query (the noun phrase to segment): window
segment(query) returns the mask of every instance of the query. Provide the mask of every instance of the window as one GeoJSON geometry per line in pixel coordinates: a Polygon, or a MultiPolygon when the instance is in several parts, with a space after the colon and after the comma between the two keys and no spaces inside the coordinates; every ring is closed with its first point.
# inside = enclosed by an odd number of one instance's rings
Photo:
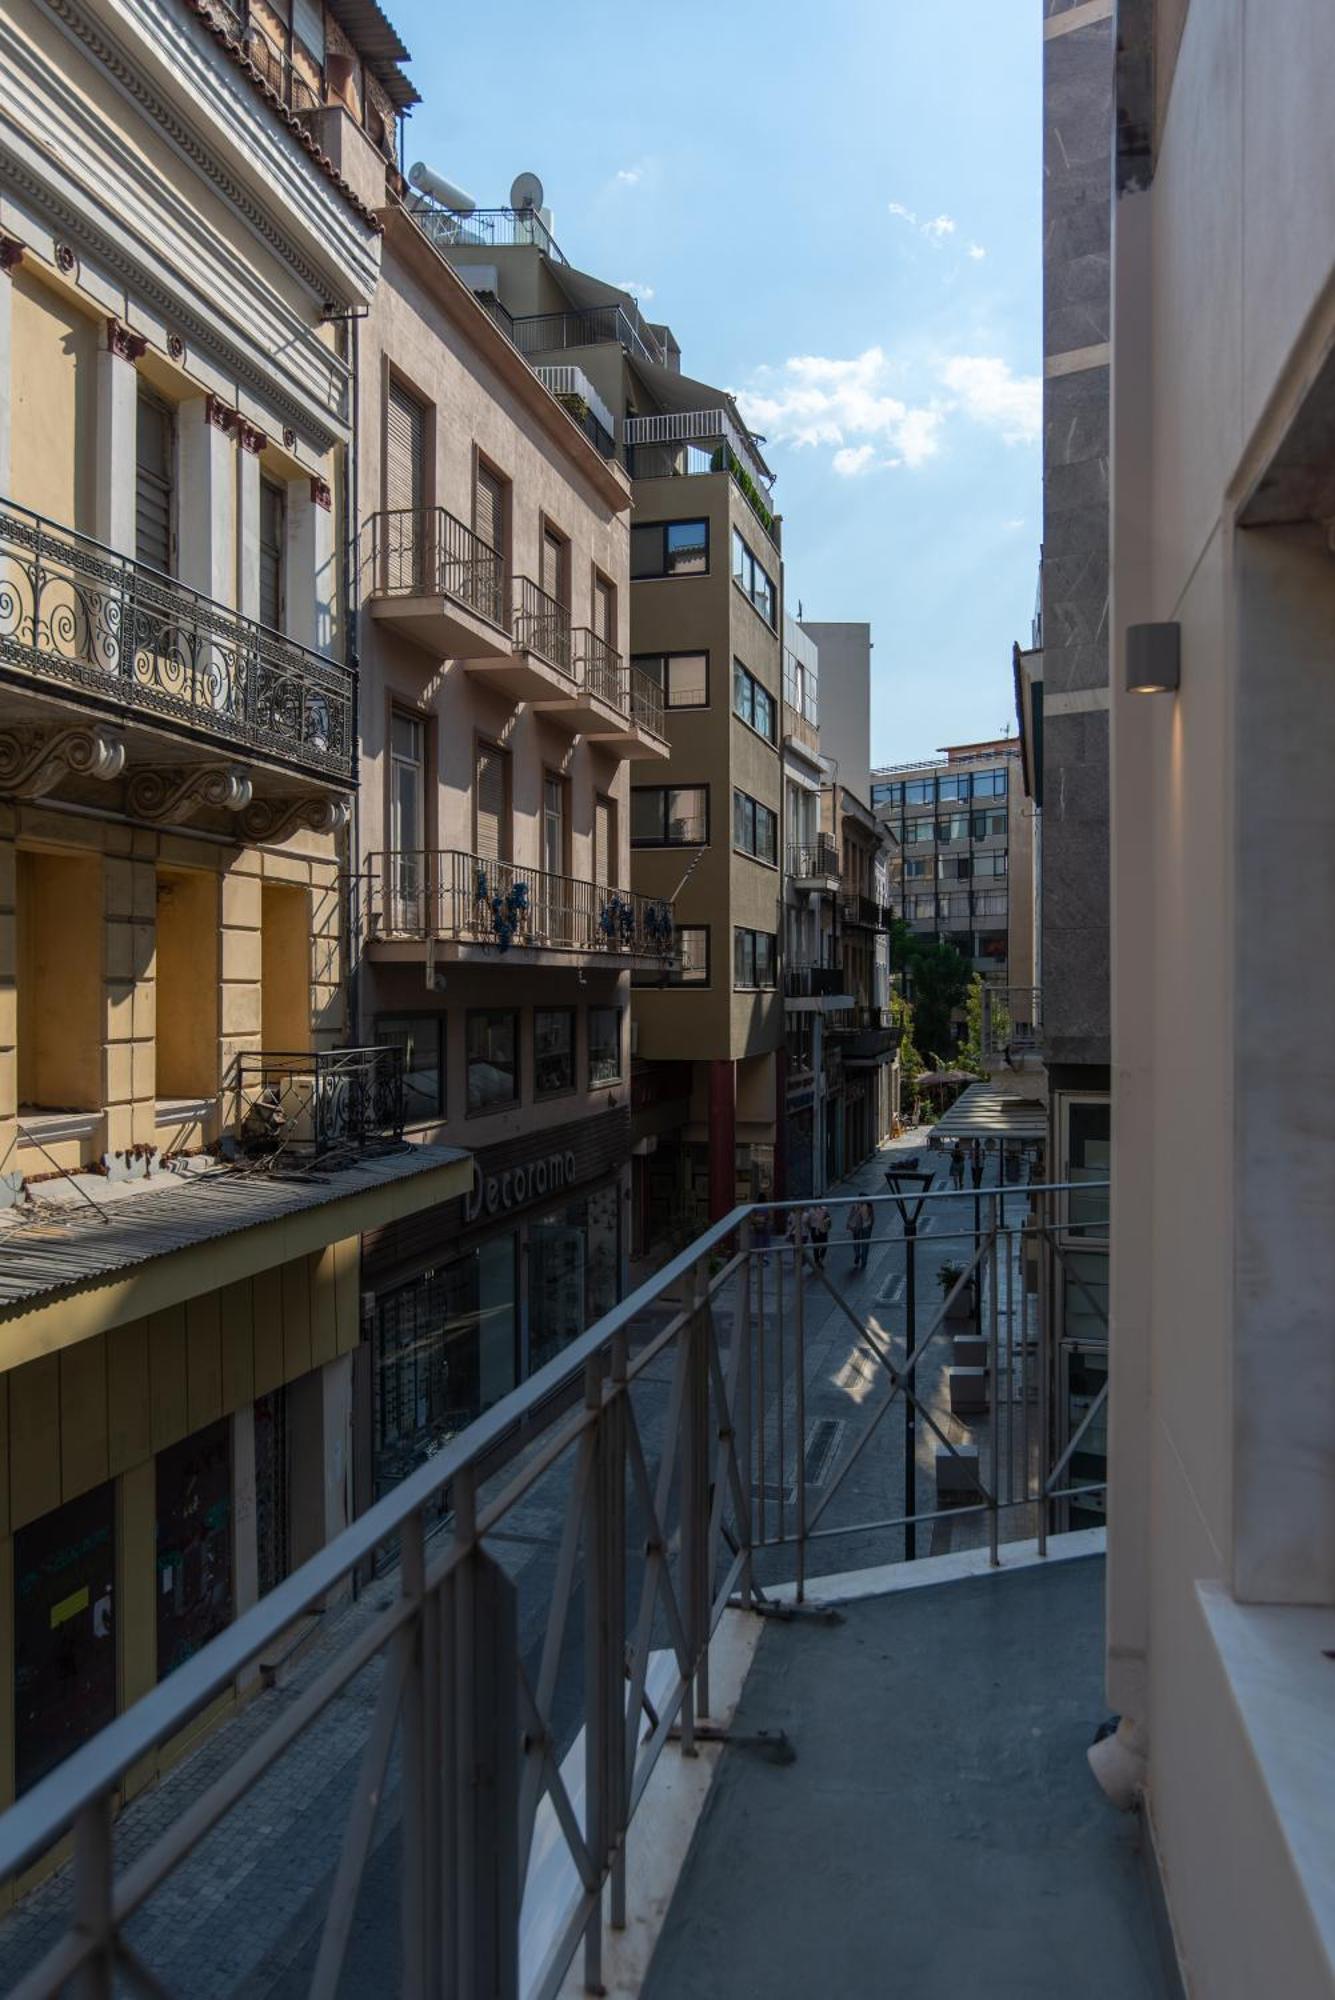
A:
{"type": "Polygon", "coordinates": [[[592,1007],[588,1009],[588,1046],[589,1088],[617,1082],[621,1076],[621,1009],[614,1007],[592,1007]]]}
{"type": "Polygon", "coordinates": [[[1008,898],[1006,890],[977,892],[974,899],[974,915],[979,917],[984,916],[1006,916],[1008,908],[1008,898]]]}
{"type": "Polygon", "coordinates": [[[540,554],[540,587],[549,598],[564,606],[568,606],[570,600],[569,581],[569,542],[553,527],[544,521],[542,532],[540,554]]]}
{"type": "Polygon", "coordinates": [[[777,940],[773,934],[738,928],[734,933],[734,984],[737,989],[773,988],[775,983],[777,952],[777,940]]]}
{"type": "Polygon", "coordinates": [[[970,831],[970,817],[966,814],[954,814],[937,822],[937,839],[941,842],[956,842],[968,840],[970,831]]]}
{"type": "Polygon", "coordinates": [[[517,1102],[519,1097],[518,1046],[518,1014],[507,1010],[475,1010],[468,1013],[466,1027],[467,1079],[467,1106],[470,1114],[487,1111],[517,1102]]]}
{"type": "Polygon", "coordinates": [[[1007,958],[1007,932],[1003,930],[978,932],[975,939],[975,950],[977,958],[990,960],[994,962],[1004,962],[1007,958]]]}
{"type": "Polygon", "coordinates": [[[400,546],[405,535],[415,538],[417,517],[425,504],[425,458],[426,410],[420,400],[394,380],[388,386],[386,405],[385,468],[385,507],[390,514],[406,512],[413,518],[392,528],[390,540],[400,546]]]}
{"type": "Polygon", "coordinates": [[[593,577],[591,604],[593,632],[614,652],[617,647],[617,636],[616,591],[613,583],[599,572],[595,572],[593,577]]]}
{"type": "Polygon", "coordinates": [[[405,1119],[408,1124],[443,1117],[446,1107],[444,1045],[445,1015],[438,1013],[419,1016],[378,1015],[374,1025],[374,1040],[377,1045],[401,1050],[404,1082],[405,1119]]]}
{"type": "Polygon", "coordinates": [[[545,770],[543,782],[542,849],[542,868],[550,876],[564,876],[567,872],[567,781],[563,775],[545,770]]]}
{"type": "Polygon", "coordinates": [[[930,868],[930,863],[928,859],[923,857],[914,857],[906,860],[903,865],[905,876],[910,879],[921,878],[928,875],[930,868]]]}
{"type": "Polygon", "coordinates": [[[758,859],[770,863],[777,862],[777,815],[769,808],[739,790],[735,790],[733,796],[733,846],[758,859]]]}
{"type": "Polygon", "coordinates": [[[970,779],[968,775],[956,776],[943,776],[937,780],[937,793],[938,801],[943,803],[948,801],[967,800],[970,795],[970,779]]]}
{"type": "Polygon", "coordinates": [[[391,717],[389,838],[391,891],[395,901],[392,921],[396,929],[418,928],[424,914],[420,904],[425,886],[425,727],[421,719],[395,709],[391,717]]]}
{"type": "Polygon", "coordinates": [[[935,801],[935,780],[926,780],[906,782],[903,788],[904,805],[932,805],[935,801]]]}
{"type": "Polygon", "coordinates": [[[619,870],[617,831],[617,806],[615,801],[602,795],[595,795],[594,806],[593,839],[594,884],[605,888],[616,885],[619,870]]]}
{"type": "Polygon", "coordinates": [[[763,687],[740,661],[734,660],[734,710],[739,717],[772,744],[776,736],[776,703],[771,693],[763,687]]]}
{"type": "Polygon", "coordinates": [[[283,631],[285,610],[284,575],[286,492],[281,484],[262,478],[260,485],[259,552],[259,616],[262,623],[276,631],[283,631]]]}
{"type": "Polygon", "coordinates": [[[474,531],[487,548],[502,556],[505,550],[506,482],[479,459],[476,465],[474,479],[474,531]]]}
{"type": "Polygon", "coordinates": [[[647,579],[707,573],[709,557],[709,525],[707,520],[687,520],[635,525],[631,531],[631,579],[647,579]]]}
{"type": "Polygon", "coordinates": [[[575,1084],[575,1010],[568,1008],[545,1009],[537,1008],[534,1013],[534,1091],[536,1096],[545,1096],[574,1089],[575,1084]]]}
{"type": "Polygon", "coordinates": [[[636,787],[631,792],[631,826],[632,846],[668,845],[706,845],[709,838],[707,786],[690,787],[636,787]]]}
{"type": "Polygon", "coordinates": [[[511,857],[510,792],[509,755],[494,744],[480,739],[476,747],[474,808],[475,816],[475,852],[479,859],[487,861],[508,861],[511,857]]]}
{"type": "Polygon", "coordinates": [[[973,779],[972,788],[974,798],[991,797],[1005,797],[1007,793],[1007,771],[1003,768],[995,771],[976,774],[973,779]]]}
{"type": "Polygon", "coordinates": [[[140,382],[138,389],[136,459],[136,559],[166,574],[174,571],[175,515],[175,423],[172,411],[140,382]]]}
{"type": "Polygon", "coordinates": [[[669,709],[708,706],[708,653],[634,655],[632,663],[648,675],[663,691],[665,704],[669,709]]]}
{"type": "Polygon", "coordinates": [[[777,628],[777,596],[774,584],[767,572],[753,555],[739,531],[733,530],[733,578],[759,614],[771,628],[777,628]]]}
{"type": "Polygon", "coordinates": [[[968,879],[972,870],[972,863],[968,854],[960,855],[938,855],[938,880],[949,880],[968,879]]]}
{"type": "Polygon", "coordinates": [[[991,852],[973,856],[973,874],[975,879],[997,877],[1004,877],[1007,873],[1007,855],[1003,852],[991,852]]]}
{"type": "Polygon", "coordinates": [[[641,966],[632,970],[632,986],[655,987],[663,985],[683,987],[707,987],[710,981],[709,944],[709,926],[686,926],[675,929],[670,958],[665,971],[656,966],[641,966]]]}
{"type": "Polygon", "coordinates": [[[906,822],[904,837],[906,844],[933,842],[935,837],[935,822],[930,818],[921,818],[906,822]]]}
{"type": "Polygon", "coordinates": [[[292,29],[296,38],[312,56],[317,64],[323,66],[325,59],[325,29],[323,9],[318,0],[292,0],[292,29]]]}

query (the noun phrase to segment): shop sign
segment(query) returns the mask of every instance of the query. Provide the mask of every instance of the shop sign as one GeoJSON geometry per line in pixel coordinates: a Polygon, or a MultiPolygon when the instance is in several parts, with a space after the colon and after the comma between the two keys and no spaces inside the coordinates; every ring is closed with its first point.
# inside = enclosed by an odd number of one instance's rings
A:
{"type": "Polygon", "coordinates": [[[470,1225],[485,1217],[493,1217],[559,1193],[577,1182],[578,1168],[574,1150],[557,1150],[528,1164],[518,1164],[492,1174],[485,1173],[480,1162],[475,1161],[473,1189],[463,1202],[464,1221],[470,1225]]]}

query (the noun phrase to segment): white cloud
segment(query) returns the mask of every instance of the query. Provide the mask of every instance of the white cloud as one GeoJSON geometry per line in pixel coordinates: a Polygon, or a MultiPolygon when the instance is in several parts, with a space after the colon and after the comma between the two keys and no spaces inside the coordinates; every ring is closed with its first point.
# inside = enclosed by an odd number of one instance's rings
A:
{"type": "Polygon", "coordinates": [[[643,170],[639,167],[624,168],[617,170],[615,177],[616,183],[627,186],[633,186],[639,183],[642,178],[643,170]]]}
{"type": "Polygon", "coordinates": [[[1041,429],[1041,383],[1037,376],[1016,375],[1000,357],[943,353],[909,366],[875,345],[852,357],[800,355],[758,370],[737,398],[746,421],[775,445],[830,450],[830,468],[842,479],[895,468],[917,470],[945,447],[952,425],[964,419],[988,428],[1009,444],[1033,444],[1041,429]]]}
{"type": "MultiPolygon", "coordinates": [[[[892,201],[887,204],[888,213],[905,224],[924,239],[935,249],[940,249],[951,238],[957,235],[959,226],[955,218],[945,212],[922,220],[916,211],[902,202],[892,201]]],[[[971,240],[964,246],[966,255],[976,262],[986,256],[985,248],[971,240]]]]}
{"type": "Polygon", "coordinates": [[[623,280],[618,282],[616,288],[629,294],[642,304],[652,300],[655,295],[655,288],[651,285],[639,281],[623,280]]]}
{"type": "Polygon", "coordinates": [[[976,242],[971,242],[967,247],[967,255],[971,260],[980,261],[986,257],[986,249],[976,242]]]}
{"type": "Polygon", "coordinates": [[[959,407],[970,417],[996,431],[1008,443],[1033,443],[1041,432],[1042,386],[1039,376],[1016,376],[1000,357],[954,356],[944,360],[940,370],[941,380],[958,400],[959,407]]]}
{"type": "Polygon", "coordinates": [[[921,225],[921,233],[930,240],[939,244],[946,238],[956,233],[957,225],[953,218],[943,213],[921,225]]]}
{"type": "Polygon", "coordinates": [[[876,447],[869,442],[856,447],[845,446],[836,451],[831,462],[833,472],[844,477],[854,477],[868,469],[876,455],[876,447]]]}
{"type": "Polygon", "coordinates": [[[911,225],[916,227],[918,219],[916,213],[900,202],[889,202],[888,207],[888,212],[895,217],[905,220],[911,225]]]}

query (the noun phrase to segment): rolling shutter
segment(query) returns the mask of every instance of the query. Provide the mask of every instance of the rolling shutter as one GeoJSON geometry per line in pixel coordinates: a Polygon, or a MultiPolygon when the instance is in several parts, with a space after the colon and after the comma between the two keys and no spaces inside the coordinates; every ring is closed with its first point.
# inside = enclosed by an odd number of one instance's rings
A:
{"type": "Polygon", "coordinates": [[[600,887],[614,886],[613,875],[614,844],[613,825],[614,806],[608,799],[600,796],[595,799],[594,820],[594,883],[600,887]]]}
{"type": "Polygon", "coordinates": [[[423,467],[424,463],[425,414],[421,404],[396,383],[389,384],[386,417],[386,507],[388,511],[404,510],[421,511],[424,495],[423,467]]]}
{"type": "Polygon", "coordinates": [[[543,530],[541,559],[542,573],[540,581],[542,590],[550,597],[558,602],[563,602],[562,583],[563,557],[563,542],[549,530],[543,530]]]}
{"type": "Polygon", "coordinates": [[[477,855],[484,860],[508,860],[508,829],[506,825],[506,754],[490,744],[479,744],[477,752],[475,795],[477,855]]]}
{"type": "Polygon", "coordinates": [[[602,576],[595,576],[593,588],[593,628],[597,637],[614,650],[616,641],[615,618],[615,600],[613,588],[602,576]]]}
{"type": "Polygon", "coordinates": [[[173,567],[174,470],[175,448],[173,413],[154,396],[140,389],[137,410],[136,507],[136,557],[160,572],[172,573],[173,567]]]}
{"type": "Polygon", "coordinates": [[[474,508],[476,534],[487,547],[500,554],[504,549],[503,483],[485,467],[480,464],[476,468],[474,508]]]}

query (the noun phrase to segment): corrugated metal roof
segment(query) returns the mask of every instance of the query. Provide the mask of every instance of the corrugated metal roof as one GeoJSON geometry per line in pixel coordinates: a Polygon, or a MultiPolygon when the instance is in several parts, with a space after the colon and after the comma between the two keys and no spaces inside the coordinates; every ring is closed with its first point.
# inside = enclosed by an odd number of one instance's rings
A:
{"type": "Polygon", "coordinates": [[[976,1137],[1015,1141],[1043,1140],[1047,1134],[1047,1110],[1041,1099],[1023,1097],[988,1083],[979,1082],[966,1089],[932,1128],[934,1134],[944,1137],[976,1137]]]}
{"type": "Polygon", "coordinates": [[[368,61],[396,107],[401,110],[421,101],[419,92],[397,67],[398,63],[412,59],[409,51],[391,22],[375,0],[329,0],[330,9],[362,57],[368,61]]]}
{"type": "Polygon", "coordinates": [[[401,1151],[364,1158],[351,1165],[282,1178],[238,1167],[174,1178],[166,1185],[146,1184],[107,1202],[99,1211],[89,1207],[10,1211],[7,1228],[0,1229],[0,1313],[88,1284],[155,1259],[467,1160],[470,1155],[458,1148],[406,1146],[401,1151]]]}

